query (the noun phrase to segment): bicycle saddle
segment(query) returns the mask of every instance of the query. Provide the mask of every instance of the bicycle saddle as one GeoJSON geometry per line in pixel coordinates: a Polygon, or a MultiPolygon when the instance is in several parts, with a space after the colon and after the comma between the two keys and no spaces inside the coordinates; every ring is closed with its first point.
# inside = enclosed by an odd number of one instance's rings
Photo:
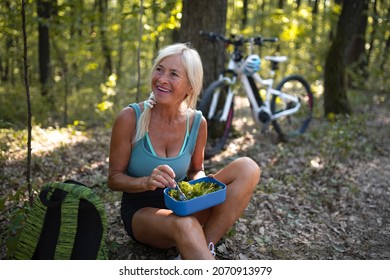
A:
{"type": "Polygon", "coordinates": [[[267,60],[274,62],[278,62],[276,63],[287,61],[287,56],[265,56],[264,58],[267,60]]]}

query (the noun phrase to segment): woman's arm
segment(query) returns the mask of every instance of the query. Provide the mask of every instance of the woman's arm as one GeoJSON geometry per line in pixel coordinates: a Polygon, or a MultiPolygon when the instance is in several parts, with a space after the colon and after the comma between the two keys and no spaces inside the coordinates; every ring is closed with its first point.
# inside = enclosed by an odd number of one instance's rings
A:
{"type": "Polygon", "coordinates": [[[135,134],[136,124],[136,117],[134,109],[129,107],[121,111],[115,121],[112,129],[110,145],[108,177],[108,185],[112,190],[128,192],[139,192],[148,190],[148,177],[143,177],[137,178],[128,176],[125,172],[129,161],[132,149],[132,139],[135,134]]]}

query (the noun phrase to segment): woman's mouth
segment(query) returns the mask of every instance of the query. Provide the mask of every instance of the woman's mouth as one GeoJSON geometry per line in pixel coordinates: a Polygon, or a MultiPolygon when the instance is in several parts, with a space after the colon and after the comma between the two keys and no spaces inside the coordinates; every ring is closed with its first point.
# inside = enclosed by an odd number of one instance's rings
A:
{"type": "Polygon", "coordinates": [[[165,88],[158,86],[157,85],[157,90],[162,93],[170,93],[171,91],[165,88]]]}

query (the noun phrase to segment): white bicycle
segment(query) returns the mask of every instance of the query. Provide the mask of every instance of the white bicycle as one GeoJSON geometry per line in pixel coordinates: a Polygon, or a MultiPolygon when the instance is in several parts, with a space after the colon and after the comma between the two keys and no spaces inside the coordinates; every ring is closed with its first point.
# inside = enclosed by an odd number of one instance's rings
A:
{"type": "Polygon", "coordinates": [[[259,56],[253,53],[254,45],[261,46],[266,42],[278,42],[277,38],[250,37],[246,39],[241,36],[234,36],[227,38],[217,33],[200,31],[200,34],[211,41],[223,41],[226,46],[232,45],[233,49],[230,54],[230,58],[227,68],[223,70],[218,79],[210,84],[202,94],[198,106],[208,122],[208,136],[205,154],[205,158],[210,158],[223,150],[231,131],[234,112],[234,96],[236,92],[235,88],[238,78],[245,92],[250,104],[252,115],[256,123],[261,123],[263,133],[271,123],[281,141],[288,141],[289,137],[304,133],[312,119],[313,101],[313,95],[308,82],[300,75],[289,75],[282,79],[274,89],[274,76],[279,64],[287,60],[287,56],[267,56],[263,58],[271,62],[270,78],[264,79],[259,75],[261,60],[259,56]],[[249,55],[245,58],[243,48],[249,46],[249,55]],[[260,89],[264,89],[265,95],[260,95],[260,89]]]}

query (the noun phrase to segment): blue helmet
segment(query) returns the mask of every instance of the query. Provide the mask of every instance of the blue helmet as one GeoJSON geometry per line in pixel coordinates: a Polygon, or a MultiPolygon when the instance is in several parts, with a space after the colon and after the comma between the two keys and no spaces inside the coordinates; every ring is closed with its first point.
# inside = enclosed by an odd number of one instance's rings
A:
{"type": "Polygon", "coordinates": [[[261,60],[258,55],[257,55],[254,54],[247,57],[243,65],[242,66],[242,70],[245,75],[252,75],[256,72],[260,70],[261,60]]]}

